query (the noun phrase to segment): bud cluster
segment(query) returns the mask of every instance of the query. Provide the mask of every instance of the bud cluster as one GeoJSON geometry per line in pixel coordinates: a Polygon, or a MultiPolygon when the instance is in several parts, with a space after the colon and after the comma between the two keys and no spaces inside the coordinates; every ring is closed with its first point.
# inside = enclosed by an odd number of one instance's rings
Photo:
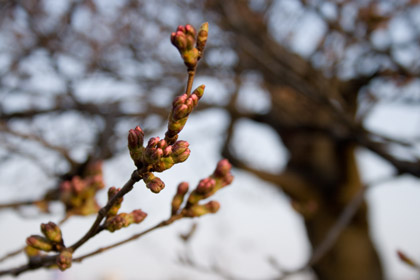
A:
{"type": "Polygon", "coordinates": [[[171,41],[173,45],[177,48],[181,55],[185,64],[188,68],[190,70],[195,68],[198,61],[202,56],[207,39],[208,35],[208,23],[203,23],[200,28],[198,32],[198,36],[196,36],[197,33],[194,27],[188,24],[184,26],[178,26],[176,32],[171,33],[171,41]]]}
{"type": "Polygon", "coordinates": [[[204,204],[199,204],[199,202],[211,196],[219,190],[232,182],[233,176],[230,171],[231,169],[231,165],[226,159],[222,159],[218,164],[212,175],[200,181],[195,190],[190,193],[185,206],[181,211],[180,208],[188,191],[188,183],[185,182],[179,183],[177,191],[173,198],[172,203],[171,215],[173,216],[179,214],[183,215],[185,217],[198,217],[210,213],[215,213],[220,209],[220,204],[216,201],[210,201],[204,204]]]}
{"type": "Polygon", "coordinates": [[[185,125],[187,121],[190,114],[197,105],[199,100],[203,96],[205,87],[204,85],[199,85],[189,96],[185,93],[182,95],[175,98],[172,104],[172,110],[169,117],[167,133],[166,131],[165,136],[165,140],[170,144],[174,143],[177,139],[179,134],[185,125]]]}
{"type": "Polygon", "coordinates": [[[30,260],[36,257],[42,255],[40,251],[49,252],[59,252],[59,255],[57,256],[56,263],[60,270],[65,270],[71,266],[72,256],[72,252],[65,247],[64,242],[62,236],[61,230],[58,225],[52,222],[48,222],[47,224],[41,224],[41,231],[43,234],[43,236],[37,235],[32,235],[26,239],[27,246],[25,250],[26,255],[28,256],[30,260]]]}
{"type": "MultiPolygon", "coordinates": [[[[106,219],[103,227],[111,232],[121,229],[122,227],[126,227],[133,223],[137,224],[141,222],[146,218],[147,214],[141,210],[135,210],[130,213],[118,213],[119,210],[123,201],[123,197],[116,200],[111,207],[106,216],[106,219]]],[[[120,188],[111,187],[108,191],[108,202],[120,191],[120,188]]]]}
{"type": "Polygon", "coordinates": [[[96,201],[95,196],[98,191],[104,188],[102,169],[102,162],[96,162],[88,165],[85,172],[82,176],[74,176],[69,180],[62,182],[59,188],[59,197],[66,207],[66,213],[74,215],[80,215],[84,216],[96,213],[99,209],[99,205],[96,201]]]}
{"type": "Polygon", "coordinates": [[[134,223],[137,224],[141,223],[146,217],[147,215],[148,214],[139,209],[135,210],[134,210],[130,213],[121,213],[114,216],[108,217],[104,225],[105,229],[110,230],[108,231],[113,232],[134,223]]]}

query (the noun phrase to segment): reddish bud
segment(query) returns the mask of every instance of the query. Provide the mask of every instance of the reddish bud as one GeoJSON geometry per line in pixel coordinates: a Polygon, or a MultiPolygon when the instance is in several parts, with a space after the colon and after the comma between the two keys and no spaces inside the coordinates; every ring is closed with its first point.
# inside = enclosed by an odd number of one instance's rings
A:
{"type": "Polygon", "coordinates": [[[152,173],[146,173],[144,178],[145,184],[146,182],[146,187],[150,189],[151,191],[155,193],[159,193],[165,186],[164,182],[159,178],[157,177],[152,173]]]}
{"type": "Polygon", "coordinates": [[[147,216],[147,213],[146,213],[139,209],[132,211],[131,213],[133,221],[133,222],[137,224],[142,222],[147,216]]]}
{"type": "Polygon", "coordinates": [[[220,204],[216,201],[211,201],[203,205],[199,205],[197,204],[193,205],[183,213],[187,217],[198,217],[207,214],[211,213],[215,213],[219,210],[220,206],[220,204]]]}
{"type": "Polygon", "coordinates": [[[60,229],[59,226],[52,222],[50,222],[46,224],[41,224],[41,230],[45,237],[50,241],[55,243],[60,244],[63,242],[62,238],[62,234],[60,229]]]}
{"type": "Polygon", "coordinates": [[[183,153],[188,149],[189,145],[190,144],[186,141],[180,140],[175,143],[172,148],[172,154],[174,155],[178,155],[183,153]]]}
{"type": "Polygon", "coordinates": [[[131,129],[129,130],[128,139],[128,146],[130,150],[139,148],[143,146],[144,137],[144,133],[138,125],[135,129],[131,129]]]}
{"type": "Polygon", "coordinates": [[[26,239],[26,244],[36,249],[48,252],[52,250],[53,249],[53,245],[45,238],[41,236],[36,235],[32,235],[26,239]]]}
{"type": "Polygon", "coordinates": [[[72,263],[72,252],[69,250],[64,250],[60,252],[56,259],[56,263],[58,267],[61,271],[63,271],[71,267],[72,263]]]}
{"type": "MultiPolygon", "coordinates": [[[[123,202],[123,197],[122,197],[118,199],[117,199],[110,209],[107,214],[107,217],[116,216],[121,206],[122,200],[123,202]]],[[[120,190],[120,188],[112,187],[108,189],[108,201],[112,199],[120,190]]]]}
{"type": "Polygon", "coordinates": [[[196,33],[195,29],[192,25],[188,24],[185,27],[185,33],[194,37],[195,37],[196,33]]]}
{"type": "Polygon", "coordinates": [[[171,205],[172,206],[171,211],[171,215],[175,215],[178,211],[180,207],[189,188],[189,184],[186,182],[182,182],[178,185],[177,192],[173,198],[171,205]]]}
{"type": "Polygon", "coordinates": [[[223,177],[228,174],[229,174],[230,171],[232,166],[227,159],[223,159],[219,161],[215,170],[213,174],[214,174],[215,177],[223,177]]]}
{"type": "Polygon", "coordinates": [[[198,194],[202,194],[204,195],[210,193],[213,189],[216,183],[216,181],[212,178],[209,177],[201,180],[200,181],[196,189],[196,191],[198,194]]]}

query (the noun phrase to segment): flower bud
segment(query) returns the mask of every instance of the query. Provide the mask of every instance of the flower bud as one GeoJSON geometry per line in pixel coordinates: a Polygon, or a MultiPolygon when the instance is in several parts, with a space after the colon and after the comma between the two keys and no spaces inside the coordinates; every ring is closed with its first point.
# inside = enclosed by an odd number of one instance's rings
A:
{"type": "Polygon", "coordinates": [[[171,205],[172,207],[171,211],[171,215],[175,215],[178,211],[180,207],[189,188],[189,184],[186,182],[182,182],[178,185],[177,192],[173,198],[171,205]]]}
{"type": "Polygon", "coordinates": [[[225,176],[225,175],[229,174],[230,171],[232,166],[227,159],[223,159],[219,161],[215,170],[213,174],[215,177],[220,178],[225,176]]]}
{"type": "Polygon", "coordinates": [[[53,249],[53,245],[45,238],[41,236],[36,235],[32,235],[26,239],[26,243],[27,245],[39,250],[41,250],[47,252],[51,251],[53,249]]]}
{"type": "Polygon", "coordinates": [[[183,213],[187,217],[198,217],[207,214],[211,213],[215,213],[219,210],[220,206],[220,204],[216,201],[210,201],[203,205],[199,205],[197,204],[193,205],[183,213]]]}
{"type": "Polygon", "coordinates": [[[72,263],[72,252],[69,250],[64,250],[60,252],[56,259],[56,263],[58,267],[61,271],[63,271],[71,267],[72,263]]]}
{"type": "Polygon", "coordinates": [[[180,140],[175,143],[172,148],[172,154],[174,155],[178,155],[184,153],[187,149],[188,151],[189,143],[186,141],[180,140]]]}
{"type": "Polygon", "coordinates": [[[191,112],[191,108],[185,104],[182,104],[173,109],[172,116],[172,117],[174,120],[178,120],[184,118],[190,114],[191,112]]]}
{"type": "Polygon", "coordinates": [[[140,127],[138,125],[135,129],[131,129],[129,130],[128,139],[128,146],[130,150],[133,149],[137,149],[142,147],[143,145],[144,137],[144,133],[140,127]]]}
{"type": "Polygon", "coordinates": [[[106,221],[104,227],[111,232],[113,232],[122,228],[128,226],[129,223],[127,219],[127,213],[121,213],[117,215],[109,218],[106,221]]]}
{"type": "Polygon", "coordinates": [[[60,244],[63,242],[62,238],[62,234],[60,228],[55,223],[51,222],[50,222],[46,224],[41,224],[41,230],[45,237],[50,241],[55,243],[60,244]]]}
{"type": "Polygon", "coordinates": [[[212,192],[216,183],[216,182],[213,178],[209,177],[208,178],[202,179],[199,183],[196,189],[196,191],[198,194],[202,194],[204,195],[212,192]]]}
{"type": "Polygon", "coordinates": [[[208,23],[206,22],[201,25],[199,31],[198,30],[197,42],[196,47],[200,53],[200,57],[201,57],[207,41],[208,35],[208,23]]]}
{"type": "MultiPolygon", "coordinates": [[[[117,199],[113,205],[111,207],[107,214],[107,217],[109,217],[117,215],[119,209],[120,209],[123,199],[123,197],[117,199]]],[[[108,201],[110,201],[120,190],[120,188],[117,188],[113,186],[108,191],[108,201]]]]}
{"type": "Polygon", "coordinates": [[[172,107],[174,108],[182,104],[184,104],[188,97],[189,96],[185,93],[181,95],[176,97],[173,101],[172,103],[172,107]]]}
{"type": "Polygon", "coordinates": [[[32,258],[38,256],[40,256],[40,250],[35,248],[31,246],[25,246],[24,251],[27,257],[32,258]]]}
{"type": "Polygon", "coordinates": [[[131,214],[133,221],[133,223],[137,223],[136,224],[140,223],[147,217],[147,213],[146,213],[139,209],[132,211],[131,214]]]}
{"type": "Polygon", "coordinates": [[[150,189],[153,193],[159,193],[165,186],[164,182],[159,178],[157,177],[152,173],[146,173],[143,179],[144,179],[145,183],[146,183],[146,187],[150,189]]]}
{"type": "Polygon", "coordinates": [[[197,36],[196,35],[196,32],[194,27],[192,25],[188,24],[185,27],[185,33],[192,36],[193,37],[197,36]]]}

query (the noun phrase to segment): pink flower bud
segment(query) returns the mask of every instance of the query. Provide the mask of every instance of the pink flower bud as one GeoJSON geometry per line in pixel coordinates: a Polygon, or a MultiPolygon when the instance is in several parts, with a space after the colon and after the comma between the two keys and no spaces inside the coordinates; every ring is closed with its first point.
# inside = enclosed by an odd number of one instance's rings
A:
{"type": "Polygon", "coordinates": [[[145,174],[144,178],[143,178],[147,188],[149,188],[152,192],[157,193],[159,193],[165,186],[164,182],[159,178],[154,175],[154,174],[150,172],[145,174]]]}
{"type": "Polygon", "coordinates": [[[138,125],[135,129],[131,129],[129,130],[128,139],[128,145],[129,149],[137,149],[143,146],[144,137],[144,133],[138,125]]]}
{"type": "Polygon", "coordinates": [[[172,107],[174,108],[182,104],[184,104],[188,97],[186,93],[185,93],[181,95],[176,97],[173,101],[172,103],[172,107]]]}
{"type": "Polygon", "coordinates": [[[180,25],[177,27],[177,32],[180,31],[183,33],[187,32],[186,31],[184,26],[180,25]]]}
{"type": "Polygon", "coordinates": [[[45,238],[41,236],[36,235],[32,235],[26,239],[26,243],[27,245],[39,250],[41,250],[47,252],[51,251],[53,248],[53,246],[51,242],[50,242],[45,238]]]}
{"type": "Polygon", "coordinates": [[[58,267],[61,271],[63,271],[71,267],[72,263],[72,252],[69,250],[64,250],[60,252],[56,259],[56,263],[58,267]]]}
{"type": "Polygon", "coordinates": [[[111,232],[113,232],[122,228],[126,226],[128,226],[129,223],[126,218],[127,214],[128,213],[121,213],[117,215],[109,218],[108,218],[105,223],[105,228],[111,232]]]}
{"type": "Polygon", "coordinates": [[[223,177],[228,174],[229,174],[230,171],[232,166],[227,159],[223,159],[219,161],[215,170],[213,174],[215,175],[213,176],[220,178],[218,177],[223,177]]]}
{"type": "Polygon", "coordinates": [[[178,155],[183,153],[188,149],[189,145],[190,144],[186,141],[180,140],[175,143],[172,148],[172,154],[174,155],[178,155]]]}
{"type": "Polygon", "coordinates": [[[63,242],[62,238],[62,234],[60,228],[55,223],[51,222],[50,222],[46,224],[41,224],[41,230],[45,237],[50,241],[55,243],[60,244],[63,242]]]}
{"type": "Polygon", "coordinates": [[[132,211],[131,214],[133,218],[133,222],[137,224],[142,222],[147,216],[147,213],[146,213],[139,209],[132,211]]]}
{"type": "Polygon", "coordinates": [[[198,217],[207,214],[211,213],[215,213],[219,210],[220,206],[220,204],[216,201],[211,201],[203,205],[193,204],[189,209],[185,209],[184,215],[187,217],[198,217]]]}
{"type": "Polygon", "coordinates": [[[182,104],[173,109],[172,117],[174,120],[178,120],[184,118],[190,114],[191,110],[188,105],[182,104]]]}
{"type": "Polygon", "coordinates": [[[171,215],[176,215],[182,203],[187,192],[188,192],[189,186],[187,182],[182,182],[178,185],[177,192],[173,198],[171,205],[171,215]]]}
{"type": "Polygon", "coordinates": [[[192,36],[193,37],[195,37],[196,33],[195,29],[192,25],[188,24],[185,27],[185,33],[192,36]]]}
{"type": "Polygon", "coordinates": [[[216,182],[213,178],[207,177],[209,178],[201,179],[196,189],[197,193],[205,195],[211,192],[215,186],[216,182]]]}
{"type": "Polygon", "coordinates": [[[160,140],[160,138],[158,137],[153,137],[149,139],[148,143],[146,148],[151,148],[156,147],[156,146],[160,140]]]}

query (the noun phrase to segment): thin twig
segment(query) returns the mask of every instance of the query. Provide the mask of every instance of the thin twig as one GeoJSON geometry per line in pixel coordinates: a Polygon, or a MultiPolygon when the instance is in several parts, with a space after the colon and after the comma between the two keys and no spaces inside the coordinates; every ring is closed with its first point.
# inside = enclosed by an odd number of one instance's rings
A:
{"type": "Polygon", "coordinates": [[[0,258],[0,262],[2,262],[9,258],[17,255],[23,251],[24,250],[24,246],[23,248],[18,249],[8,253],[4,256],[0,258]]]}
{"type": "Polygon", "coordinates": [[[167,220],[163,221],[152,227],[148,229],[134,235],[128,238],[108,246],[100,248],[96,250],[79,257],[73,259],[73,262],[81,262],[86,258],[90,257],[108,250],[122,245],[129,242],[137,239],[148,233],[160,228],[167,226],[180,219],[184,217],[183,215],[179,214],[177,215],[172,216],[167,220]]]}
{"type": "Polygon", "coordinates": [[[193,83],[196,71],[196,67],[192,68],[194,69],[188,70],[188,78],[186,92],[186,93],[188,97],[191,93],[193,83]]]}

